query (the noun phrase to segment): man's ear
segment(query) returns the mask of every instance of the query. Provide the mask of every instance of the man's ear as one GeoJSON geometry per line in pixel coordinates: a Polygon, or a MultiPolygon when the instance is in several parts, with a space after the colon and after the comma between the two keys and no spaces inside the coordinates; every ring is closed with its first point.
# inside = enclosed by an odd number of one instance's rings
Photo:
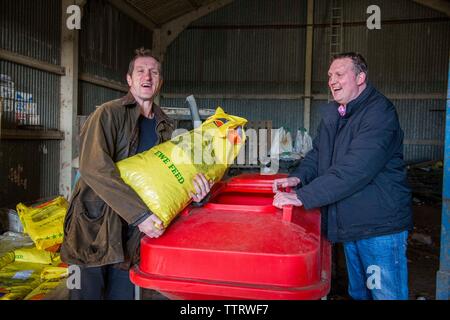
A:
{"type": "Polygon", "coordinates": [[[361,85],[366,82],[366,74],[364,72],[360,72],[357,76],[356,81],[357,79],[357,85],[361,85]]]}
{"type": "Polygon", "coordinates": [[[130,88],[132,84],[132,79],[130,75],[128,73],[126,77],[128,85],[130,88]]]}

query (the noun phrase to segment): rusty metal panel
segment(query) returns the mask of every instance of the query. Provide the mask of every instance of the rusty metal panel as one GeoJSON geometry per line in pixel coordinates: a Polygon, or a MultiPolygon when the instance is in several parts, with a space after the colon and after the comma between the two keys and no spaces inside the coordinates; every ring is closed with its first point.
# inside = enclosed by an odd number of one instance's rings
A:
{"type": "MultiPolygon", "coordinates": [[[[152,33],[147,29],[130,18],[118,10],[105,0],[90,0],[86,4],[82,21],[82,28],[80,32],[80,72],[109,80],[120,82],[126,85],[126,76],[130,61],[134,54],[134,50],[141,47],[151,48],[152,42],[152,33]]],[[[88,115],[94,110],[96,106],[108,101],[124,96],[123,92],[99,86],[89,83],[83,81],[79,81],[79,97],[78,114],[83,115],[88,115]]]]}
{"type": "Polygon", "coordinates": [[[14,207],[18,202],[31,202],[41,198],[51,197],[58,194],[59,170],[59,141],[16,141],[2,140],[0,144],[0,206],[10,206],[14,207]]]}
{"type": "MultiPolygon", "coordinates": [[[[223,94],[247,95],[257,94],[302,94],[304,90],[304,64],[306,9],[306,1],[269,1],[243,0],[234,2],[228,6],[196,21],[176,39],[169,48],[164,65],[165,83],[162,93],[202,94],[219,96],[223,94]]],[[[445,72],[450,48],[450,21],[443,14],[408,0],[391,1],[385,0],[377,2],[382,11],[382,30],[368,30],[366,26],[367,7],[372,4],[369,0],[345,0],[344,5],[344,51],[359,51],[367,58],[369,65],[369,80],[383,93],[400,95],[404,98],[393,101],[398,109],[400,120],[405,131],[405,140],[411,141],[418,140],[423,144],[409,144],[405,146],[405,156],[408,162],[424,158],[434,159],[442,155],[442,147],[435,142],[443,139],[443,126],[438,113],[430,114],[430,110],[442,106],[447,76],[445,72]],[[428,98],[412,99],[412,95],[419,96],[426,94],[436,95],[435,100],[428,98]],[[422,145],[429,140],[431,145],[422,145]]],[[[330,0],[315,0],[315,17],[312,94],[328,94],[327,73],[329,65],[329,36],[330,0]]],[[[224,99],[231,109],[251,117],[257,116],[259,106],[252,102],[247,103],[242,99],[224,99]]],[[[320,119],[318,106],[327,102],[314,100],[311,110],[311,135],[315,135],[320,119]]],[[[276,114],[270,111],[265,114],[281,118],[274,123],[291,123],[290,113],[276,114]]],[[[286,104],[278,101],[274,106],[286,104]]]]}
{"type": "Polygon", "coordinates": [[[140,47],[152,48],[152,34],[149,30],[121,12],[114,7],[106,0],[90,0],[86,4],[82,21],[82,27],[80,33],[80,72],[82,72],[112,80],[119,81],[126,84],[126,76],[129,62],[134,54],[134,50],[140,47]]]}
{"type": "Polygon", "coordinates": [[[0,3],[0,48],[50,63],[59,65],[60,61],[60,46],[61,4],[61,0],[40,0],[36,1],[22,0],[2,0],[0,3]]]}
{"type": "MultiPolygon", "coordinates": [[[[40,198],[58,195],[60,144],[59,140],[0,140],[0,206],[14,206],[19,202],[34,201],[40,198]]],[[[61,0],[41,0],[37,1],[15,0],[1,0],[0,5],[0,48],[15,53],[55,65],[60,65],[61,0]]],[[[59,104],[60,76],[54,74],[6,61],[0,59],[0,70],[2,85],[6,85],[8,93],[3,90],[4,100],[2,127],[16,128],[18,124],[29,126],[43,130],[59,128],[60,108],[59,104]]]]}
{"type": "Polygon", "coordinates": [[[301,94],[304,90],[305,36],[306,28],[294,30],[186,30],[180,36],[169,48],[163,67],[165,79],[163,92],[176,93],[203,93],[264,94],[301,94]]]}
{"type": "MultiPolygon", "coordinates": [[[[356,51],[362,53],[368,61],[369,69],[369,80],[385,93],[444,93],[446,88],[446,75],[443,66],[447,66],[450,47],[450,20],[441,13],[408,0],[390,1],[384,0],[377,3],[381,10],[381,30],[369,30],[366,25],[366,20],[369,16],[366,12],[367,7],[373,3],[365,0],[361,1],[350,0],[344,1],[343,10],[344,27],[343,34],[343,51],[356,51]]],[[[315,5],[315,17],[314,50],[313,93],[327,93],[327,72],[329,64],[329,25],[330,9],[328,0],[316,0],[315,5]]]]}
{"type": "Polygon", "coordinates": [[[293,28],[306,24],[306,1],[292,0],[235,0],[233,3],[200,19],[192,24],[194,26],[249,26],[272,27],[283,25],[289,25],[293,28]]]}
{"type": "Polygon", "coordinates": [[[125,95],[125,93],[88,83],[87,82],[79,81],[78,94],[79,92],[79,98],[78,105],[79,103],[78,114],[81,115],[88,115],[94,111],[96,107],[108,101],[112,100],[117,99],[125,95]]]}
{"type": "Polygon", "coordinates": [[[305,38],[306,32],[306,2],[291,0],[276,1],[266,0],[247,0],[237,1],[194,22],[171,45],[165,58],[164,71],[166,84],[162,92],[177,93],[240,93],[244,94],[263,93],[295,94],[304,93],[305,38]]]}
{"type": "Polygon", "coordinates": [[[0,73],[11,78],[10,87],[14,90],[10,97],[4,97],[4,103],[2,121],[3,128],[15,128],[19,125],[23,125],[28,126],[32,125],[44,129],[59,129],[60,112],[59,103],[60,77],[57,75],[24,66],[9,62],[0,60],[0,73]]]}

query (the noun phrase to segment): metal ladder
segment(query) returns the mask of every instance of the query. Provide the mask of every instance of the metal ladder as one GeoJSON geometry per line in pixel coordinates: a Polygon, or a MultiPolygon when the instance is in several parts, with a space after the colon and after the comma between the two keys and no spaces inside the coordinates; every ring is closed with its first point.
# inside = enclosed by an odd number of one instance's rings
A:
{"type": "MultiPolygon", "coordinates": [[[[343,0],[331,0],[330,24],[329,43],[329,52],[330,62],[332,56],[338,53],[342,53],[343,31],[343,0]]],[[[328,101],[329,103],[332,99],[331,93],[328,89],[328,101]]]]}

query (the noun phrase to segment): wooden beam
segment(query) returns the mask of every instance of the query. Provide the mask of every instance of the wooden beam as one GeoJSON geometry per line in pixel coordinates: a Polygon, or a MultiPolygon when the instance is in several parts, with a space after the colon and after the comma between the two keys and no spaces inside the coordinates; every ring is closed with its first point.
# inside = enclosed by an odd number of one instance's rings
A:
{"type": "MultiPolygon", "coordinates": [[[[195,97],[201,99],[232,99],[265,100],[300,100],[308,97],[303,94],[234,94],[208,93],[203,94],[195,94],[195,97]]],[[[411,94],[407,93],[403,94],[396,93],[388,94],[390,93],[384,95],[392,100],[446,100],[445,94],[437,93],[411,94]]],[[[185,98],[193,93],[167,93],[161,93],[162,98],[185,98]]],[[[311,94],[310,98],[314,100],[327,100],[328,98],[327,94],[311,94]]]]}
{"type": "Polygon", "coordinates": [[[64,133],[58,130],[36,130],[32,129],[28,130],[24,129],[2,129],[1,131],[0,138],[3,140],[64,140],[64,133]]]}
{"type": "MultiPolygon", "coordinates": [[[[73,176],[72,165],[77,134],[75,127],[78,103],[78,96],[79,42],[79,29],[69,30],[66,25],[66,11],[69,6],[74,4],[73,0],[61,0],[61,24],[60,28],[61,32],[61,49],[60,54],[61,60],[61,64],[66,70],[65,74],[61,77],[59,94],[60,104],[60,129],[63,133],[63,139],[60,144],[59,185],[59,193],[67,199],[71,197],[73,176]]],[[[85,4],[85,1],[75,1],[75,4],[80,5],[85,4]]]]}
{"type": "Polygon", "coordinates": [[[111,89],[123,92],[128,92],[129,87],[119,82],[96,76],[86,73],[80,73],[78,79],[82,81],[90,83],[96,85],[111,89]]]}
{"type": "Polygon", "coordinates": [[[307,0],[307,23],[306,36],[305,59],[305,73],[304,104],[304,123],[303,127],[308,131],[310,130],[311,110],[311,104],[312,96],[311,98],[312,80],[313,51],[313,35],[314,13],[314,0],[307,0]]]}
{"type": "Polygon", "coordinates": [[[55,74],[64,76],[65,72],[65,68],[61,66],[52,64],[36,59],[6,50],[0,48],[0,60],[4,60],[8,61],[29,67],[55,74]]]}
{"type": "Polygon", "coordinates": [[[194,0],[187,0],[187,1],[191,6],[193,9],[197,9],[201,6],[194,0]]]}
{"type": "Polygon", "coordinates": [[[152,30],[158,27],[158,25],[149,17],[137,9],[137,8],[126,1],[122,0],[108,0],[112,5],[125,14],[147,28],[147,29],[152,30]]]}
{"type": "Polygon", "coordinates": [[[421,5],[428,7],[445,14],[450,17],[450,2],[447,0],[412,0],[415,2],[421,5]]]}
{"type": "Polygon", "coordinates": [[[186,29],[189,24],[198,19],[229,4],[235,0],[218,0],[211,3],[200,7],[197,9],[187,13],[186,14],[166,23],[159,28],[158,34],[153,36],[154,40],[153,50],[160,59],[162,61],[165,53],[168,47],[177,37],[182,31],[186,29]]]}

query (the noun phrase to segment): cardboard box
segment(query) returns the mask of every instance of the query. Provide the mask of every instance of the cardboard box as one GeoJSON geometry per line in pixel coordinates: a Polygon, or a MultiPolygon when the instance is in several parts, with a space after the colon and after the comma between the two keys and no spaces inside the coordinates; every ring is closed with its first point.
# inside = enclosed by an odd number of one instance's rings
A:
{"type": "Polygon", "coordinates": [[[27,102],[32,103],[33,101],[33,94],[25,92],[17,91],[15,91],[15,100],[19,102],[27,102]]]}
{"type": "Polygon", "coordinates": [[[2,84],[0,84],[0,97],[14,99],[15,97],[15,95],[14,86],[6,86],[2,84]]]}
{"type": "Polygon", "coordinates": [[[18,233],[24,233],[23,226],[17,213],[15,210],[6,208],[1,208],[0,211],[0,224],[4,230],[2,230],[3,232],[8,231],[10,231],[18,233]]]}
{"type": "Polygon", "coordinates": [[[28,114],[26,124],[29,125],[40,125],[40,116],[36,114],[28,114]]]}
{"type": "Polygon", "coordinates": [[[14,112],[14,100],[10,98],[2,98],[3,102],[3,111],[4,113],[9,112],[14,112]]]}
{"type": "Polygon", "coordinates": [[[25,125],[34,124],[39,125],[40,123],[40,118],[38,114],[37,113],[37,104],[35,103],[21,101],[17,101],[16,100],[14,109],[15,113],[15,122],[20,125],[25,125]],[[33,123],[28,123],[31,121],[33,123]]]}
{"type": "Polygon", "coordinates": [[[5,83],[3,82],[7,83],[12,82],[12,78],[8,75],[4,74],[0,74],[0,83],[5,83]]]}

